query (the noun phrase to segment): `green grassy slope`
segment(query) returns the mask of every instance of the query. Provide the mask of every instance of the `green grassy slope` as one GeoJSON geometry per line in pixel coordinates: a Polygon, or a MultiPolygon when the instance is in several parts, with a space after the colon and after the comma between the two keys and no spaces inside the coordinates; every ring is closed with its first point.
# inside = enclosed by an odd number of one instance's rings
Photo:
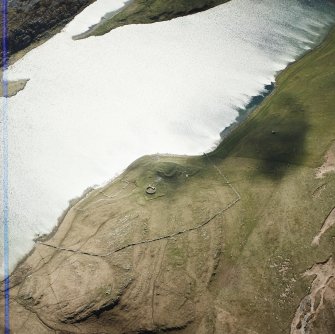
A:
{"type": "Polygon", "coordinates": [[[252,116],[235,131],[212,153],[213,157],[237,156],[263,160],[263,172],[268,172],[275,176],[276,170],[274,163],[279,166],[280,162],[314,167],[321,164],[325,151],[330,144],[329,140],[334,134],[333,127],[335,123],[333,106],[335,102],[334,90],[335,86],[335,59],[334,55],[335,37],[334,31],[322,45],[285,70],[277,79],[277,87],[274,94],[270,96],[252,116]]]}
{"type": "MultiPolygon", "coordinates": [[[[335,255],[334,243],[335,229],[331,229],[323,236],[319,246],[312,246],[311,242],[318,233],[326,218],[335,205],[335,173],[330,173],[320,180],[315,177],[316,168],[322,165],[325,154],[335,139],[335,30],[333,30],[323,44],[290,66],[277,77],[275,91],[253,112],[251,116],[229,135],[208,157],[188,157],[186,166],[201,166],[201,172],[193,174],[186,193],[180,191],[184,184],[179,183],[175,192],[165,192],[164,201],[182,202],[186,198],[191,198],[196,204],[196,193],[202,193],[207,210],[211,210],[219,198],[224,202],[233,200],[222,194],[210,194],[201,187],[202,181],[216,179],[215,187],[222,187],[222,178],[218,177],[213,164],[225,175],[241,196],[241,200],[225,212],[220,223],[216,225],[217,233],[223,228],[222,251],[218,267],[209,287],[213,304],[238,322],[225,328],[227,333],[243,333],[246,328],[257,333],[272,334],[289,333],[292,320],[302,298],[308,294],[313,277],[302,277],[303,273],[317,263],[323,262],[335,255]]],[[[139,173],[137,183],[143,186],[151,182],[148,174],[155,174],[160,167],[151,157],[144,157],[130,167],[139,173]]],[[[216,324],[211,314],[203,321],[205,328],[204,333],[211,333],[216,324]]],[[[166,179],[160,187],[171,187],[174,183],[166,179]]],[[[335,323],[331,311],[326,322],[335,323]]],[[[193,333],[199,324],[182,333],[193,333]]],[[[180,159],[171,157],[169,161],[181,163],[180,159]]],[[[178,213],[178,208],[174,204],[170,209],[178,213]]],[[[325,334],[331,333],[323,329],[325,334]]]]}
{"type": "MultiPolygon", "coordinates": [[[[210,155],[213,160],[225,173],[239,192],[242,198],[238,205],[226,214],[224,225],[226,236],[224,240],[226,256],[221,265],[218,276],[212,290],[218,296],[217,301],[225,309],[229,309],[240,322],[259,333],[289,333],[290,322],[301,299],[307,294],[310,281],[300,275],[318,262],[322,262],[334,255],[334,228],[328,231],[318,247],[311,246],[312,239],[317,234],[328,214],[335,207],[335,173],[329,174],[323,179],[315,179],[315,167],[322,165],[326,152],[335,139],[335,30],[333,30],[323,44],[284,71],[277,79],[277,86],[273,94],[267,98],[251,117],[237,129],[210,155]]],[[[331,318],[327,322],[334,323],[335,319],[331,318]]]]}
{"type": "Polygon", "coordinates": [[[116,28],[124,25],[135,24],[153,23],[154,22],[163,21],[209,9],[217,5],[227,2],[229,0],[196,0],[192,1],[186,0],[133,0],[135,1],[130,1],[128,5],[115,15],[101,23],[94,29],[87,34],[84,34],[79,37],[86,37],[92,35],[102,35],[116,28]]]}

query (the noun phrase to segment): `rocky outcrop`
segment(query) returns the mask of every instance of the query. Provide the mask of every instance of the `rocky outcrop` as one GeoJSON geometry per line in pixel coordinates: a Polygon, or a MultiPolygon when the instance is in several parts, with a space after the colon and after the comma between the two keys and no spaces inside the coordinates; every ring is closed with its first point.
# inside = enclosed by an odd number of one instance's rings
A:
{"type": "Polygon", "coordinates": [[[310,292],[301,302],[296,312],[291,328],[291,334],[311,334],[332,333],[335,329],[335,311],[332,306],[335,301],[335,287],[334,283],[335,273],[335,267],[333,259],[331,258],[324,263],[320,263],[315,265],[309,270],[304,273],[304,276],[315,276],[314,280],[311,287],[310,292]]]}
{"type": "MultiPolygon", "coordinates": [[[[9,81],[8,84],[7,91],[6,93],[7,97],[11,97],[16,95],[19,92],[24,89],[26,85],[29,80],[25,79],[26,80],[9,81]]],[[[4,88],[2,85],[0,88],[0,97],[3,97],[4,95],[4,88]]]]}

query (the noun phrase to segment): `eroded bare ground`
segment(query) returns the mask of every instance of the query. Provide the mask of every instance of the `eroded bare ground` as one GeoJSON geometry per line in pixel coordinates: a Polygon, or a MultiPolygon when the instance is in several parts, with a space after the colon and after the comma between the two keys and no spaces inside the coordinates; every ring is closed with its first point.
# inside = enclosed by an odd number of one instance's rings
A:
{"type": "MultiPolygon", "coordinates": [[[[332,257],[324,263],[316,264],[309,270],[304,273],[304,276],[316,276],[311,287],[310,292],[301,302],[297,310],[291,326],[291,334],[299,334],[322,333],[319,327],[324,328],[324,333],[330,333],[328,325],[334,327],[334,322],[329,321],[330,317],[328,317],[328,323],[324,321],[323,312],[329,312],[329,304],[334,306],[335,298],[335,286],[334,282],[335,272],[335,264],[332,257]],[[316,321],[317,325],[314,325],[316,321]]],[[[333,318],[334,321],[335,312],[333,318]]]]}
{"type": "Polygon", "coordinates": [[[330,212],[321,228],[319,233],[315,236],[312,242],[312,245],[317,246],[318,246],[320,242],[320,238],[331,228],[335,225],[335,208],[333,208],[331,212],[330,212]]]}
{"type": "Polygon", "coordinates": [[[34,251],[17,269],[11,277],[11,313],[13,333],[26,333],[36,327],[36,333],[53,333],[57,331],[76,333],[129,333],[133,331],[151,331],[159,329],[183,328],[196,319],[199,312],[203,307],[199,300],[209,294],[207,288],[221,254],[221,229],[222,213],[239,201],[238,193],[219,170],[212,166],[213,172],[212,177],[201,178],[204,165],[188,167],[186,159],[180,158],[177,164],[169,158],[159,158],[153,157],[139,169],[130,167],[126,173],[104,188],[93,191],[70,210],[54,236],[46,241],[37,243],[34,251]],[[154,195],[147,195],[144,188],[148,184],[155,184],[158,192],[154,195]],[[201,192],[192,189],[195,177],[201,192]],[[192,191],[192,198],[184,195],[192,191]]]}
{"type": "Polygon", "coordinates": [[[333,172],[335,172],[335,142],[333,142],[325,156],[325,161],[322,166],[317,169],[316,172],[316,178],[321,178],[325,176],[327,174],[333,172]]]}

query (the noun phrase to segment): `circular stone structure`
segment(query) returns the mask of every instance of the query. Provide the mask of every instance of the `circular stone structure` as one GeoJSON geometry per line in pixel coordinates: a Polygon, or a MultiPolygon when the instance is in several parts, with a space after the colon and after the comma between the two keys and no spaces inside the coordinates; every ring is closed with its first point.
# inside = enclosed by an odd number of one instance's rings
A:
{"type": "Polygon", "coordinates": [[[146,189],[146,193],[150,195],[152,195],[156,193],[156,187],[149,185],[146,189]]]}

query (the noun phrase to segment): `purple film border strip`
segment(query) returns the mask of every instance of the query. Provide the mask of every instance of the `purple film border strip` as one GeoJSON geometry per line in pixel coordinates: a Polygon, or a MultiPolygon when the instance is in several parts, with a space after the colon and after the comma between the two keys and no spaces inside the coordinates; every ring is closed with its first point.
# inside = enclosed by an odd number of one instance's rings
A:
{"type": "Polygon", "coordinates": [[[3,332],[6,334],[10,334],[10,315],[9,274],[9,250],[8,233],[9,217],[8,180],[8,98],[8,82],[7,78],[8,58],[8,34],[7,30],[8,26],[8,0],[2,0],[2,78],[3,97],[2,120],[2,178],[3,194],[2,203],[3,225],[4,257],[3,261],[4,267],[4,295],[5,299],[4,320],[5,327],[3,332]]]}

